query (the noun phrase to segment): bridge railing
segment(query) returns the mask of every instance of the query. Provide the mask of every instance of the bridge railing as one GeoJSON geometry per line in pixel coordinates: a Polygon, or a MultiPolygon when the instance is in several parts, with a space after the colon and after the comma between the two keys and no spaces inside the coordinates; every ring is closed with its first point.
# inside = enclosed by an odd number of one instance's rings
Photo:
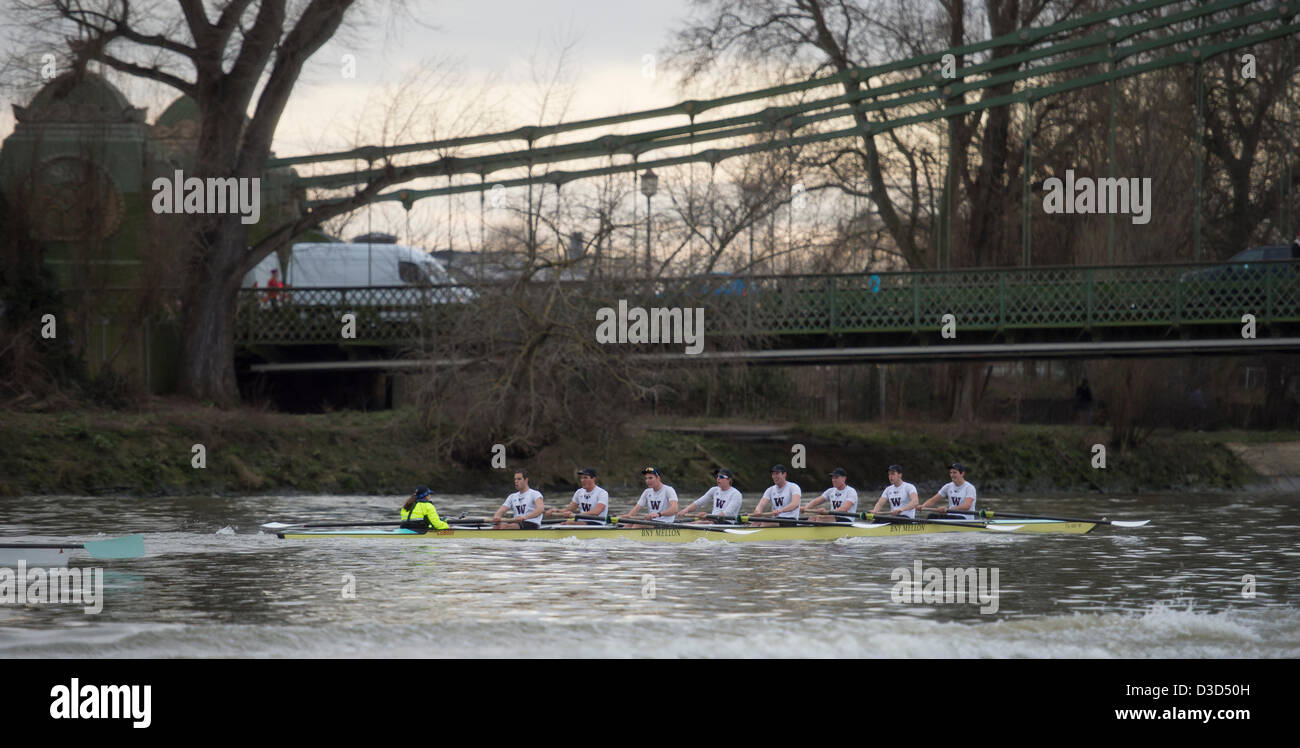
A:
{"type": "Polygon", "coordinates": [[[628,307],[704,307],[708,334],[766,336],[939,330],[949,313],[963,330],[1078,328],[1130,326],[1162,327],[1239,323],[1244,314],[1254,314],[1258,322],[1300,321],[1300,260],[1241,263],[1054,267],[888,272],[833,275],[742,276],[547,282],[458,286],[241,290],[237,331],[240,344],[370,343],[379,344],[425,340],[469,326],[509,294],[557,294],[571,311],[591,319],[595,330],[595,309],[625,302],[628,307]],[[343,339],[344,313],[355,314],[355,339],[343,339]]]}

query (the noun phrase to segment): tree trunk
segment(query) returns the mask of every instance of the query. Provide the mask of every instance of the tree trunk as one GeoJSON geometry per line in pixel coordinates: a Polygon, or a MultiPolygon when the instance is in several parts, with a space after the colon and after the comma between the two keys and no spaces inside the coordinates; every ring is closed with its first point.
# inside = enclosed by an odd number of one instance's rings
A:
{"type": "Polygon", "coordinates": [[[954,390],[953,407],[950,416],[950,420],[965,423],[970,423],[976,421],[976,411],[981,390],[981,363],[961,363],[953,365],[954,373],[954,390]]]}
{"type": "Polygon", "coordinates": [[[184,280],[184,333],[181,367],[181,390],[188,396],[226,407],[238,404],[239,398],[234,369],[234,322],[237,292],[243,276],[238,271],[238,262],[244,246],[245,232],[238,215],[221,216],[212,232],[198,232],[192,252],[196,258],[184,280]]]}

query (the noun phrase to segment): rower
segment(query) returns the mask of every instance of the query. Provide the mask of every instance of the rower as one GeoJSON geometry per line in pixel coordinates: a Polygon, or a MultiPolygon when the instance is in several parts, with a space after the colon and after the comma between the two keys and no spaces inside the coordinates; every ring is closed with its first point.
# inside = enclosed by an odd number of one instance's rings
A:
{"type": "Polygon", "coordinates": [[[707,512],[694,512],[696,523],[708,523],[713,522],[725,524],[735,523],[740,511],[743,498],[741,493],[733,487],[733,476],[730,470],[724,468],[717,471],[715,478],[717,485],[709,489],[700,497],[677,513],[679,519],[691,516],[692,511],[697,508],[705,508],[707,512]],[[707,514],[729,518],[727,519],[709,520],[707,514]]]}
{"type": "Polygon", "coordinates": [[[649,466],[641,471],[645,481],[646,487],[635,506],[626,517],[635,518],[643,507],[649,511],[646,518],[671,524],[675,519],[678,512],[678,498],[674,488],[663,483],[661,474],[657,467],[649,466]]]}
{"type": "Polygon", "coordinates": [[[430,488],[422,485],[417,487],[399,511],[400,517],[403,522],[418,522],[424,519],[426,527],[431,527],[438,530],[446,530],[451,527],[441,519],[432,501],[428,498],[431,494],[430,488]]]}
{"type": "Polygon", "coordinates": [[[890,485],[885,488],[872,513],[879,514],[885,507],[887,503],[891,509],[891,514],[914,518],[916,509],[919,503],[916,486],[902,481],[902,467],[895,464],[888,467],[888,477],[890,485]]]}
{"type": "MultiPolygon", "coordinates": [[[[761,515],[773,514],[777,517],[797,520],[799,518],[801,490],[797,484],[787,481],[787,470],[782,464],[776,464],[771,469],[773,485],[766,489],[757,506],[753,516],[756,520],[761,515]],[[764,507],[770,504],[773,510],[767,512],[764,507]]],[[[754,526],[779,526],[778,523],[763,523],[751,521],[754,526]]]]}
{"type": "Polygon", "coordinates": [[[563,509],[548,509],[545,516],[569,518],[565,525],[603,525],[608,515],[609,497],[605,489],[596,485],[597,472],[591,468],[584,468],[578,472],[581,487],[574,494],[570,504],[563,509]],[[572,519],[577,514],[598,516],[602,519],[572,519]]]}
{"type": "Polygon", "coordinates": [[[950,482],[945,485],[919,508],[923,510],[929,509],[933,504],[941,503],[943,499],[947,499],[947,507],[936,509],[942,514],[937,517],[943,519],[975,519],[976,489],[973,485],[965,480],[966,467],[960,463],[953,463],[949,468],[950,482]]]}
{"type": "Polygon", "coordinates": [[[851,513],[856,511],[858,499],[856,490],[852,487],[847,485],[847,472],[842,468],[837,467],[831,471],[832,486],[810,502],[805,511],[810,514],[822,515],[811,520],[821,522],[831,522],[852,523],[853,519],[849,517],[831,517],[828,512],[840,512],[851,513]],[[823,504],[829,504],[829,509],[819,507],[823,504]]]}
{"type": "Polygon", "coordinates": [[[506,500],[493,516],[494,529],[523,529],[536,530],[541,528],[541,518],[545,511],[543,497],[541,493],[529,487],[527,470],[516,470],[514,477],[516,492],[509,495],[506,500]],[[508,508],[515,514],[511,521],[503,521],[503,515],[508,508]]]}

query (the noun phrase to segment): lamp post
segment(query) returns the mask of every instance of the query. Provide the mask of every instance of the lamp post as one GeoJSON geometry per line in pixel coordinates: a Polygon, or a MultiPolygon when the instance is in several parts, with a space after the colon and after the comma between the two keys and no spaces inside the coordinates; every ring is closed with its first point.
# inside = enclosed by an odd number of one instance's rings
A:
{"type": "Polygon", "coordinates": [[[647,214],[646,218],[647,228],[646,249],[647,271],[647,278],[653,274],[653,263],[651,255],[651,197],[657,193],[658,177],[652,170],[648,169],[641,175],[641,191],[647,201],[647,214]]]}
{"type": "Polygon", "coordinates": [[[742,186],[743,193],[746,204],[750,211],[750,216],[748,229],[749,239],[749,257],[747,269],[747,275],[751,277],[755,274],[754,257],[754,226],[757,204],[762,195],[762,190],[757,184],[747,183],[742,186]]]}

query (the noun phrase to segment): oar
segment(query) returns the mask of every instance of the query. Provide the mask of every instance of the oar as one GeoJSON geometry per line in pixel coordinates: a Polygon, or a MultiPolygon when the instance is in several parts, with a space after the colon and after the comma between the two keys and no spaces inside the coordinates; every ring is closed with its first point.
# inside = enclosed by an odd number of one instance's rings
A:
{"type": "Polygon", "coordinates": [[[81,544],[59,543],[22,543],[0,544],[0,548],[35,549],[81,549],[87,551],[93,558],[104,559],[112,559],[135,558],[145,555],[145,550],[141,533],[98,541],[88,541],[81,544]]]}
{"type": "Polygon", "coordinates": [[[747,515],[741,515],[740,520],[748,523],[761,522],[771,522],[780,524],[796,526],[800,525],[807,526],[820,526],[826,523],[815,523],[800,519],[783,518],[774,516],[770,517],[765,516],[747,515]]]}
{"type": "Polygon", "coordinates": [[[943,520],[910,518],[899,515],[885,514],[879,515],[869,512],[856,513],[830,512],[832,516],[843,516],[876,522],[916,524],[932,524],[948,526],[973,526],[997,532],[1014,532],[1021,529],[1024,525],[995,525],[977,520],[943,520]]]}
{"type": "Polygon", "coordinates": [[[1104,519],[1080,519],[1024,514],[987,510],[980,510],[978,515],[992,520],[995,516],[1016,519],[1039,519],[1072,522],[1104,524],[1128,528],[1142,527],[1148,524],[1151,520],[1129,521],[1115,521],[1104,519]]]}
{"type": "Polygon", "coordinates": [[[713,527],[683,523],[679,524],[659,522],[654,520],[643,520],[635,518],[615,517],[611,521],[625,524],[646,525],[671,528],[675,526],[695,530],[709,531],[733,534],[749,534],[757,532],[759,528],[748,529],[713,527]]]}
{"type": "Polygon", "coordinates": [[[285,523],[273,522],[261,524],[262,528],[273,530],[281,530],[289,528],[320,528],[343,527],[373,527],[400,526],[406,523],[399,521],[386,521],[382,522],[366,521],[359,522],[337,522],[325,523],[321,522],[309,523],[285,523]]]}

